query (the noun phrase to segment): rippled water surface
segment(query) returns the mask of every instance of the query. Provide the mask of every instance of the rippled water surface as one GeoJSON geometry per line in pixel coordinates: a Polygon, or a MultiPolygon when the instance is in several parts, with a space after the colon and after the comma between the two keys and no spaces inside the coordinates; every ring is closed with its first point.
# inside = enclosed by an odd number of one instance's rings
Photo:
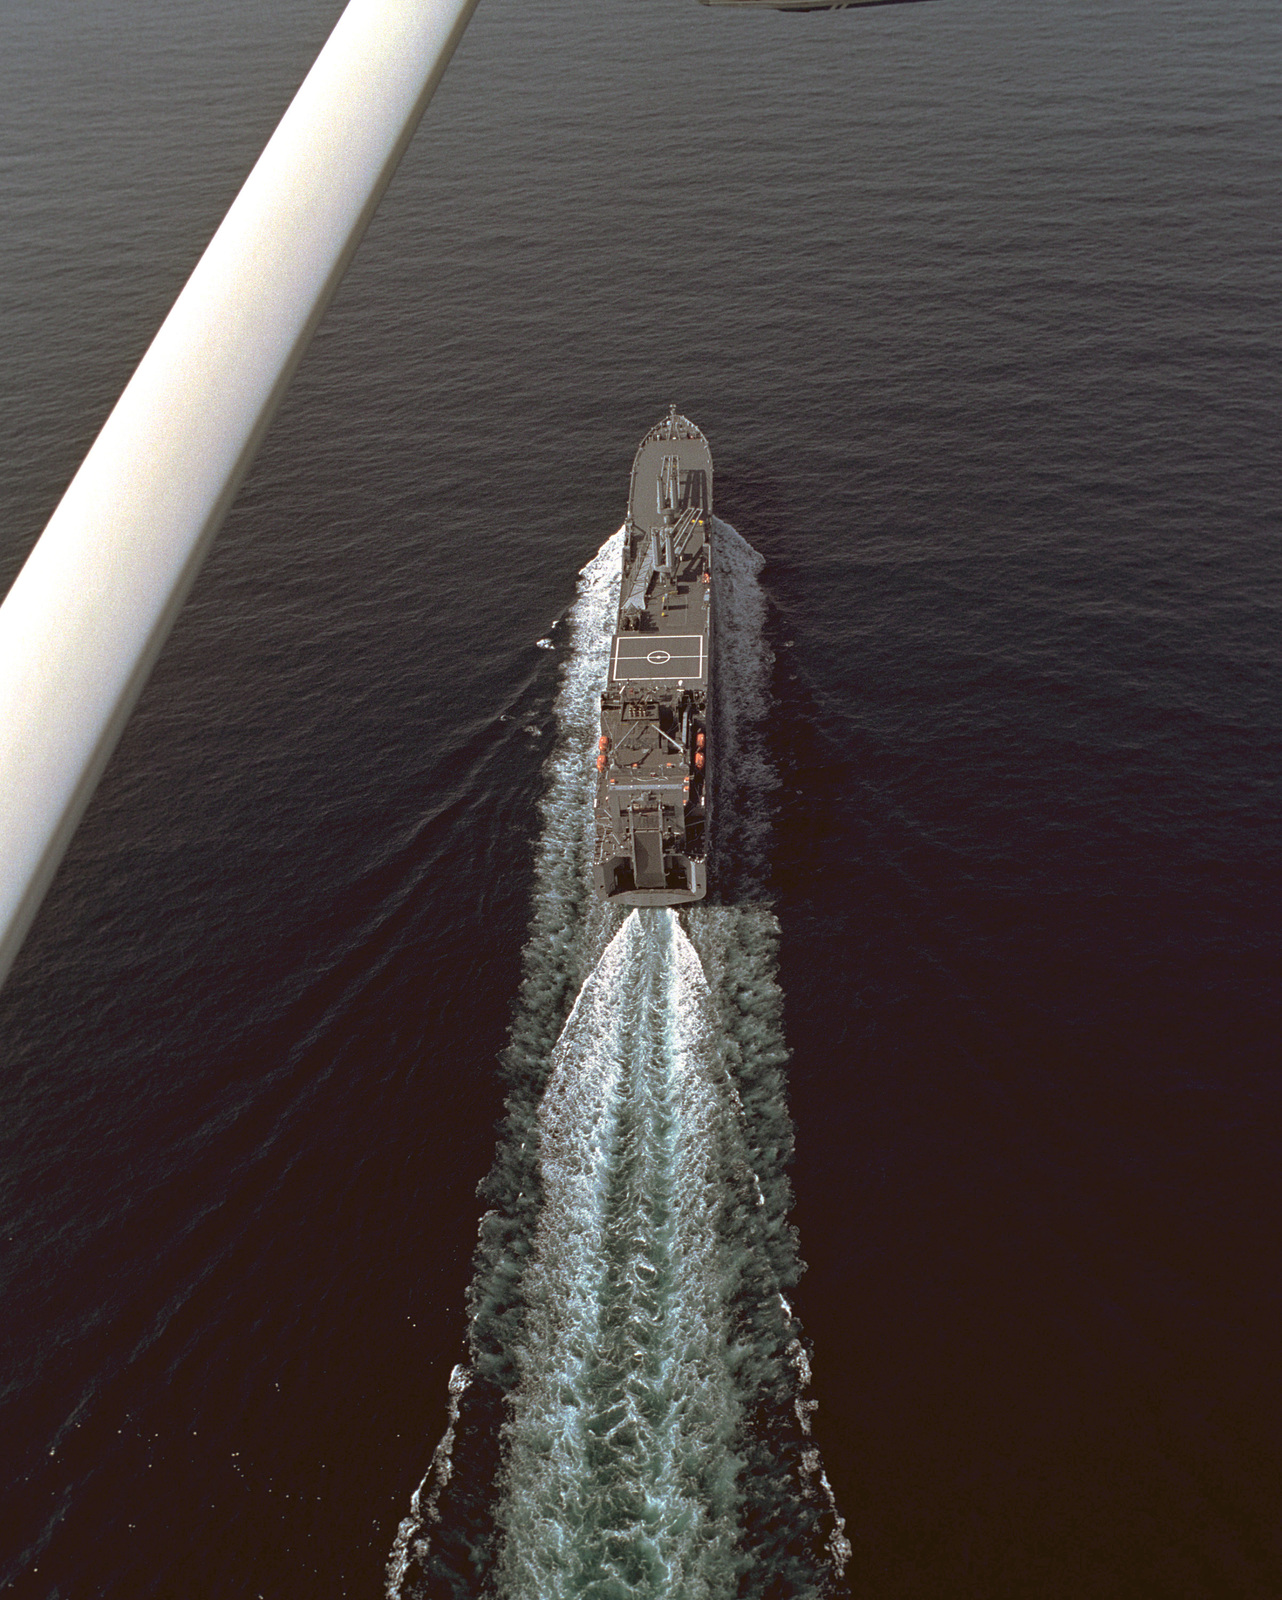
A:
{"type": "MultiPolygon", "coordinates": [[[[1282,1593],[1279,1532],[1278,620],[1282,20],[1271,2],[957,0],[811,16],[736,15],[683,0],[484,0],[159,664],[0,1004],[5,1592],[43,1597],[379,1595],[392,1576],[410,1593],[800,1595],[839,1583],[866,1597],[1170,1597],[1282,1593]],[[737,764],[721,774],[720,903],[619,924],[587,903],[579,854],[595,663],[632,450],[673,399],[710,437],[719,512],[743,537],[722,675],[737,764]]],[[[0,576],[8,582],[339,11],[336,4],[14,0],[0,24],[0,576]]]]}

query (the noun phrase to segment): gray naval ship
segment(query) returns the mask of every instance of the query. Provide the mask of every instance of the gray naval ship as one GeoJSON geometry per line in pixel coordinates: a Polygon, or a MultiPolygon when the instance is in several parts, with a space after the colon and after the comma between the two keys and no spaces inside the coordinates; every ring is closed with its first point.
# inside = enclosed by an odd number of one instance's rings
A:
{"type": "Polygon", "coordinates": [[[707,850],[710,820],[708,718],[713,617],[711,453],[702,432],[673,408],[640,444],[632,470],[618,617],[611,646],[597,757],[594,876],[599,897],[632,906],[672,906],[703,899],[707,891],[707,850]]]}
{"type": "Polygon", "coordinates": [[[822,11],[854,8],[860,6],[908,3],[908,0],[700,0],[704,5],[719,6],[730,6],[742,8],[771,9],[782,11],[822,11]]]}

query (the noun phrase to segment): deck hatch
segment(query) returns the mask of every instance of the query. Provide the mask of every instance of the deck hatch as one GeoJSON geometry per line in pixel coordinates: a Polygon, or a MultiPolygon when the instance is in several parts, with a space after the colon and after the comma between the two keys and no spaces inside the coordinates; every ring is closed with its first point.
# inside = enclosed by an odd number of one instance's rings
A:
{"type": "Polygon", "coordinates": [[[635,883],[638,889],[662,889],[665,885],[662,834],[656,829],[639,827],[634,829],[632,836],[632,850],[635,883]]]}

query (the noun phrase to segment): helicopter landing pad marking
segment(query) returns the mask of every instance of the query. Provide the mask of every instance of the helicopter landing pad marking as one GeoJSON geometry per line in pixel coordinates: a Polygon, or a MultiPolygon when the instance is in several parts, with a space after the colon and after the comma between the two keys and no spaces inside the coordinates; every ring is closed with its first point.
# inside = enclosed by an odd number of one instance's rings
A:
{"type": "Polygon", "coordinates": [[[696,683],[703,679],[705,671],[705,640],[702,635],[665,636],[660,643],[652,635],[621,633],[614,638],[610,677],[613,681],[679,680],[696,683]]]}

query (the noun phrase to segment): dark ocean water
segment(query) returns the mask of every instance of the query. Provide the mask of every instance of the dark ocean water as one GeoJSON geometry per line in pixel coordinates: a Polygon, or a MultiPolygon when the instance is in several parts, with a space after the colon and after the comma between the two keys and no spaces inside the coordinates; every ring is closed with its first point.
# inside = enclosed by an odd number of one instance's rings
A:
{"type": "MultiPolygon", "coordinates": [[[[537,1116],[507,1040],[555,1071],[550,1045],[607,932],[548,898],[566,728],[578,575],[622,520],[632,450],[672,399],[706,431],[715,454],[718,510],[761,555],[761,618],[738,630],[770,679],[742,745],[753,861],[725,855],[722,906],[630,937],[636,1015],[662,1008],[669,970],[699,1027],[676,1055],[717,1069],[637,1078],[627,1114],[691,1133],[658,1168],[697,1266],[701,1198],[678,1179],[714,1135],[743,1198],[749,1167],[796,1225],[807,1272],[787,1294],[812,1350],[815,1436],[851,1548],[846,1581],[868,1600],[1173,1600],[1282,1594],[1279,557],[1282,528],[1282,15],[1271,0],[1207,7],[1188,0],[955,0],[834,15],[730,16],[685,0],[484,0],[210,559],[0,1001],[4,1504],[0,1581],[17,1597],[372,1596],[447,1421],[448,1381],[494,1254],[473,1261],[480,1213],[521,1193],[510,1122],[483,1202],[505,1091],[537,1116]],[[521,988],[561,924],[567,936],[546,993],[521,988]],[[774,812],[762,883],[754,807],[774,812]]],[[[11,578],[336,16],[338,6],[225,0],[12,0],[0,22],[0,579],[11,578]]],[[[710,1470],[697,1495],[710,1532],[677,1595],[735,1593],[735,1549],[757,1554],[743,1592],[808,1593],[806,1517],[710,1470]]],[[[488,1515],[505,1528],[508,1593],[536,1593],[549,1408],[527,1333],[512,1342],[515,1474],[492,1500],[442,1505],[456,1556],[488,1515]]],[[[789,1236],[722,1229],[709,1277],[675,1279],[671,1303],[694,1330],[797,1271],[789,1236]]],[[[691,1448],[746,1452],[739,1484],[763,1484],[781,1433],[717,1435],[747,1392],[693,1387],[691,1448]]],[[[551,1209],[528,1220],[544,1266],[578,1243],[551,1209]]],[[[783,1323],[744,1358],[776,1384],[783,1323]]]]}

